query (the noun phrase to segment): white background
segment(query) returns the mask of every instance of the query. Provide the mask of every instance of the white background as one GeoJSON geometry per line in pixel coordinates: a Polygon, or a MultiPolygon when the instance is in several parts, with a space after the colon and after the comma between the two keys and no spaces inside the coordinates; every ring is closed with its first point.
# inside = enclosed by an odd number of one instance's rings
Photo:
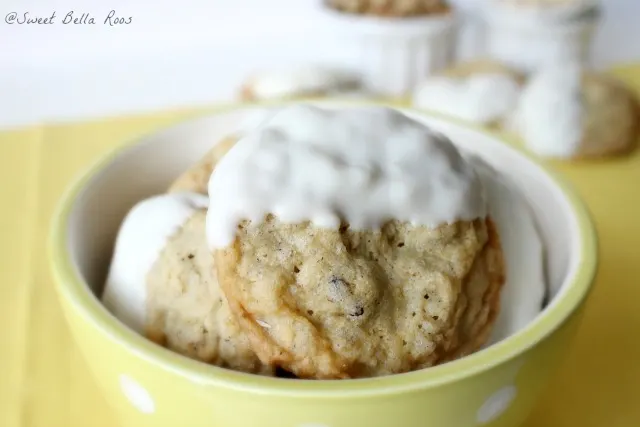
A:
{"type": "MultiPolygon", "coordinates": [[[[255,69],[314,61],[344,63],[352,55],[341,44],[318,11],[320,0],[5,0],[0,3],[0,126],[9,127],[42,122],[63,121],[135,112],[203,105],[232,100],[243,77],[255,69]],[[56,19],[53,25],[9,25],[3,21],[8,13],[16,11],[21,18],[26,11],[33,17],[48,17],[55,11],[56,19]],[[112,27],[102,23],[112,9],[120,17],[132,17],[132,24],[112,27]],[[92,16],[97,24],[61,24],[69,10],[77,18],[92,16]]],[[[593,63],[599,68],[640,59],[640,0],[604,0],[604,18],[594,44],[593,63]]],[[[453,2],[469,7],[483,0],[457,0],[453,2]]]]}

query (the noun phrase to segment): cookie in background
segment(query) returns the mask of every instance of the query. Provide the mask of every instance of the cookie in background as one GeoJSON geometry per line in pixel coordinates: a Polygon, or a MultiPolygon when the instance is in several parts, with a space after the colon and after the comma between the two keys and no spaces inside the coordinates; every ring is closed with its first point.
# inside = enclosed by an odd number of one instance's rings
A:
{"type": "Polygon", "coordinates": [[[521,98],[508,127],[519,135],[528,149],[541,156],[564,159],[593,158],[612,156],[628,153],[635,147],[638,137],[638,127],[639,113],[638,102],[633,93],[620,82],[608,75],[588,70],[576,63],[564,63],[546,67],[533,75],[523,90],[521,98]]]}
{"type": "Polygon", "coordinates": [[[413,107],[431,111],[476,124],[497,127],[501,126],[502,122],[517,104],[524,76],[517,71],[497,61],[486,59],[460,63],[438,74],[428,77],[419,84],[413,94],[411,103],[413,107]]]}
{"type": "Polygon", "coordinates": [[[325,66],[303,66],[257,72],[247,78],[241,87],[239,95],[242,101],[274,101],[324,97],[374,97],[363,86],[360,76],[356,73],[348,70],[325,66]]]}
{"type": "Polygon", "coordinates": [[[325,0],[326,5],[342,12],[365,15],[370,15],[384,17],[403,17],[416,16],[435,15],[450,12],[450,7],[446,2],[439,0],[393,0],[387,1],[365,0],[325,0]]]}

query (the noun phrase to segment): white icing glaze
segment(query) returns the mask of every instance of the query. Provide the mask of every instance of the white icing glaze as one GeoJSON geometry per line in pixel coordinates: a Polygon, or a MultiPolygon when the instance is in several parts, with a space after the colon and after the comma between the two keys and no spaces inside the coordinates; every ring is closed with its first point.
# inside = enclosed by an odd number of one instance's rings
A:
{"type": "Polygon", "coordinates": [[[189,193],[172,193],[152,197],[136,204],[126,216],[119,230],[102,300],[106,308],[121,321],[139,333],[144,333],[147,294],[146,289],[146,276],[170,237],[198,210],[208,207],[208,198],[202,195],[189,193]]]}
{"type": "Polygon", "coordinates": [[[542,156],[565,158],[573,156],[578,149],[582,138],[584,109],[585,109],[581,95],[582,68],[574,63],[564,63],[555,66],[547,67],[535,74],[524,89],[517,108],[515,120],[515,125],[529,149],[542,156]]]}
{"type": "Polygon", "coordinates": [[[514,334],[526,326],[541,312],[547,288],[544,272],[544,246],[528,204],[518,191],[497,172],[491,169],[480,160],[474,159],[473,163],[482,178],[486,191],[490,214],[498,229],[505,259],[506,281],[501,292],[501,301],[500,310],[490,338],[486,345],[492,345],[514,334]]]}
{"type": "Polygon", "coordinates": [[[250,81],[249,86],[252,94],[259,99],[275,99],[321,93],[330,93],[346,91],[358,85],[359,81],[358,77],[352,73],[341,70],[315,67],[297,69],[272,71],[256,75],[250,81]]]}
{"type": "Polygon", "coordinates": [[[520,91],[520,87],[517,81],[508,75],[499,73],[475,74],[464,79],[456,79],[442,76],[429,78],[425,81],[415,90],[413,98],[413,106],[452,116],[460,119],[483,124],[495,121],[502,118],[515,107],[520,91]]]}
{"type": "Polygon", "coordinates": [[[223,247],[233,243],[237,226],[244,218],[259,224],[269,212],[275,215],[282,221],[295,223],[308,220],[320,227],[337,228],[343,218],[354,229],[377,228],[390,218],[428,226],[461,220],[471,220],[486,215],[486,206],[482,184],[474,168],[463,159],[454,145],[444,136],[392,109],[377,107],[330,110],[304,105],[296,105],[281,110],[254,132],[240,139],[217,166],[210,178],[208,192],[212,202],[217,208],[208,211],[206,229],[210,247],[223,247]]]}

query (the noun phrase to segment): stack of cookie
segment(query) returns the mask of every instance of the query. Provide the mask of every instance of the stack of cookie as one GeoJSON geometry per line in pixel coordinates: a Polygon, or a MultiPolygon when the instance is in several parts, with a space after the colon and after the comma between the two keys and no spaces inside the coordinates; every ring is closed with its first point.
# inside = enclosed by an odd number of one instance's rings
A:
{"type": "Polygon", "coordinates": [[[175,181],[167,193],[142,201],[129,212],[120,229],[103,296],[104,305],[125,324],[161,345],[194,359],[235,370],[271,376],[284,372],[299,378],[326,379],[370,377],[411,371],[435,365],[473,353],[487,342],[500,308],[500,293],[506,277],[500,239],[487,207],[481,180],[473,167],[445,137],[391,109],[377,108],[330,112],[315,107],[297,106],[284,109],[253,133],[226,139],[175,181]]]}
{"type": "Polygon", "coordinates": [[[427,78],[415,90],[412,102],[415,107],[440,113],[468,122],[516,133],[530,150],[541,156],[567,159],[600,157],[624,154],[633,149],[638,138],[639,109],[635,95],[620,82],[610,76],[590,70],[576,62],[566,61],[543,67],[527,76],[499,62],[492,60],[479,60],[459,64],[437,75],[427,78]]]}

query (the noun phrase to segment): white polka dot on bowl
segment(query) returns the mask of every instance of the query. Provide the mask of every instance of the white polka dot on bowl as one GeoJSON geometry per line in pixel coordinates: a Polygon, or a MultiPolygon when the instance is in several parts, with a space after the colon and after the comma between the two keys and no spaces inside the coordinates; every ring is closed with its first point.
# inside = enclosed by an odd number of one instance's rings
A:
{"type": "Polygon", "coordinates": [[[123,374],[119,378],[122,391],[125,396],[133,406],[141,412],[147,414],[151,414],[155,412],[155,404],[153,399],[147,390],[137,382],[128,376],[123,374]]]}
{"type": "Polygon", "coordinates": [[[477,412],[477,422],[481,425],[486,424],[496,419],[506,411],[516,396],[517,390],[513,384],[502,388],[497,391],[487,399],[477,412]]]}

